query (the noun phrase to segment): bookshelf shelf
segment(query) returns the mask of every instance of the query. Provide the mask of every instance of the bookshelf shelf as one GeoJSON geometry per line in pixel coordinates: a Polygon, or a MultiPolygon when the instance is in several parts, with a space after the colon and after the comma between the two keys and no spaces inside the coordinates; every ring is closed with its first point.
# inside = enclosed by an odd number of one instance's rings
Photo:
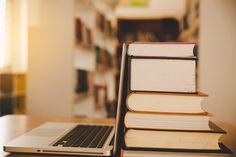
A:
{"type": "Polygon", "coordinates": [[[18,92],[8,93],[0,93],[0,97],[3,98],[7,98],[18,97],[22,97],[26,96],[26,91],[16,91],[18,92]]]}
{"type": "MultiPolygon", "coordinates": [[[[75,114],[77,115],[94,116],[90,113],[93,111],[94,115],[107,116],[107,114],[101,114],[101,110],[106,112],[107,105],[113,101],[115,93],[114,87],[115,82],[113,69],[114,65],[113,61],[115,56],[116,50],[116,38],[114,38],[114,34],[112,26],[111,15],[104,17],[102,14],[106,12],[99,13],[94,9],[88,9],[85,11],[76,11],[75,16],[75,61],[74,65],[76,73],[75,106],[75,114]],[[98,21],[98,17],[101,20],[110,19],[105,22],[101,21],[98,21]],[[101,25],[97,24],[100,23],[101,25]]],[[[103,11],[107,11],[107,9],[103,11]]]]}
{"type": "Polygon", "coordinates": [[[95,69],[96,65],[95,63],[96,61],[96,57],[94,52],[90,50],[84,50],[86,51],[78,50],[75,52],[74,63],[75,69],[80,70],[78,69],[90,71],[95,71],[96,67],[95,69]]]}
{"type": "Polygon", "coordinates": [[[100,31],[101,30],[96,30],[94,34],[94,45],[95,45],[101,48],[106,50],[106,52],[107,50],[109,54],[113,56],[114,54],[115,56],[117,44],[118,43],[116,38],[104,35],[106,34],[100,31]]]}

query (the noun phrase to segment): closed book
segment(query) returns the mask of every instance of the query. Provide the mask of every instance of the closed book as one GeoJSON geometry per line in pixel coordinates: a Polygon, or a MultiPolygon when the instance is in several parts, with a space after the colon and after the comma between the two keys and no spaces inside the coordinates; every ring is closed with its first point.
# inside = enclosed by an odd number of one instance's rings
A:
{"type": "Polygon", "coordinates": [[[211,126],[212,130],[208,131],[184,131],[162,130],[153,130],[131,129],[127,129],[125,134],[124,137],[125,146],[129,148],[152,148],[173,149],[189,149],[216,150],[220,150],[220,148],[218,142],[221,135],[227,133],[212,123],[211,126]]]}
{"type": "Polygon", "coordinates": [[[157,57],[155,56],[164,57],[193,57],[193,58],[197,55],[193,53],[197,52],[196,51],[196,43],[192,42],[132,42],[134,43],[130,43],[128,49],[128,55],[133,56],[147,56],[152,57],[150,56],[157,57]]]}
{"type": "Polygon", "coordinates": [[[127,108],[131,111],[142,112],[154,112],[175,113],[184,113],[197,114],[201,114],[205,112],[201,107],[201,103],[207,95],[202,93],[192,94],[174,93],[170,93],[150,92],[132,92],[130,93],[129,93],[126,99],[126,104],[127,108]]]}
{"type": "Polygon", "coordinates": [[[133,148],[131,149],[127,148],[123,148],[121,151],[121,157],[229,157],[232,155],[232,151],[222,143],[219,143],[220,149],[218,150],[195,150],[177,149],[147,149],[133,148]]]}
{"type": "Polygon", "coordinates": [[[205,115],[201,115],[181,114],[170,114],[154,113],[134,112],[130,112],[130,111],[126,113],[124,122],[126,127],[126,128],[147,129],[157,129],[162,130],[160,129],[167,130],[185,130],[183,131],[190,130],[194,131],[193,130],[197,131],[198,130],[202,131],[206,130],[212,130],[209,126],[209,121],[211,117],[211,116],[207,114],[205,115]]]}
{"type": "Polygon", "coordinates": [[[195,44],[167,43],[151,43],[133,43],[129,44],[128,50],[129,64],[129,71],[130,91],[152,91],[169,92],[192,93],[197,93],[196,80],[196,69],[197,57],[194,51],[195,44]],[[181,49],[177,49],[172,47],[180,46],[184,49],[187,45],[188,48],[190,44],[192,49],[187,49],[183,54],[179,55],[181,49]],[[165,48],[164,50],[157,48],[161,46],[165,48]],[[139,51],[140,44],[142,47],[139,51]]]}

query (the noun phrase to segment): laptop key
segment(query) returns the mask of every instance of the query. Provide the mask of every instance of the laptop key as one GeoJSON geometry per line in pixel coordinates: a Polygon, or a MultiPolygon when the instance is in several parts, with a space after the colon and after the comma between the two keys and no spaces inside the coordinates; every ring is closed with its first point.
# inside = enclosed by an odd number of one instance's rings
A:
{"type": "Polygon", "coordinates": [[[79,147],[80,145],[90,133],[92,131],[93,127],[94,126],[90,126],[84,131],[83,132],[80,137],[75,140],[71,146],[74,147],[79,147]]]}
{"type": "Polygon", "coordinates": [[[103,127],[101,126],[96,126],[92,131],[81,144],[80,147],[88,147],[89,145],[99,132],[99,130],[103,127]]]}
{"type": "Polygon", "coordinates": [[[82,130],[88,126],[84,125],[82,126],[77,126],[68,133],[65,135],[59,140],[54,144],[52,145],[54,146],[63,145],[64,146],[67,142],[68,144],[68,140],[69,142],[71,138],[72,140],[74,136],[77,136],[77,132],[80,130],[82,130]]]}
{"type": "Polygon", "coordinates": [[[89,126],[81,126],[81,128],[76,131],[72,136],[70,136],[67,142],[68,143],[66,143],[62,146],[67,147],[69,147],[73,145],[75,143],[76,143],[77,140],[81,138],[82,135],[83,137],[84,132],[86,132],[89,128],[89,126]]]}
{"type": "Polygon", "coordinates": [[[92,125],[94,126],[84,125],[78,125],[54,144],[52,145],[54,146],[73,147],[81,147],[98,148],[102,148],[102,147],[104,144],[112,129],[112,127],[106,126],[92,125]]]}
{"type": "Polygon", "coordinates": [[[102,148],[107,138],[112,130],[112,127],[109,127],[109,128],[104,135],[97,147],[98,148],[102,148]]]}
{"type": "Polygon", "coordinates": [[[96,138],[92,141],[88,147],[91,148],[96,148],[99,143],[103,137],[103,136],[106,132],[106,130],[110,127],[106,126],[103,126],[101,130],[99,132],[96,138]]]}

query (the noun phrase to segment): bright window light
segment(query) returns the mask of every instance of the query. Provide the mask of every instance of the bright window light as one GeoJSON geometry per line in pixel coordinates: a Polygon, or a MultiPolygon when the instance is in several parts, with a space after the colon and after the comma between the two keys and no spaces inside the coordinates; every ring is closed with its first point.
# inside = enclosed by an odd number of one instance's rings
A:
{"type": "Polygon", "coordinates": [[[6,46],[5,41],[6,37],[5,39],[6,27],[6,18],[5,20],[6,16],[6,0],[0,0],[0,68],[3,68],[5,65],[5,58],[6,46]]]}
{"type": "Polygon", "coordinates": [[[27,69],[27,68],[28,48],[28,32],[27,28],[28,20],[28,11],[27,13],[28,7],[27,5],[28,1],[26,0],[20,0],[19,3],[20,1],[19,7],[20,5],[20,12],[19,10],[20,15],[19,28],[20,32],[19,37],[20,40],[19,41],[20,46],[19,49],[19,55],[20,53],[18,60],[19,63],[18,64],[19,70],[24,71],[28,70],[27,69]]]}

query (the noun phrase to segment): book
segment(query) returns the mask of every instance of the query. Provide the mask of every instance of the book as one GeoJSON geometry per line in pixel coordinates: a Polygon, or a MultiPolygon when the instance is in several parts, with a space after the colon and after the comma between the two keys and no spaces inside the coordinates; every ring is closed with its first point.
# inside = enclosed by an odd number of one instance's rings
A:
{"type": "Polygon", "coordinates": [[[77,70],[76,71],[76,75],[77,73],[76,78],[77,83],[76,81],[76,87],[75,91],[77,94],[82,93],[87,93],[89,89],[88,75],[88,71],[84,70],[79,70],[81,69],[77,70]]]}
{"type": "Polygon", "coordinates": [[[14,92],[14,77],[12,73],[8,72],[4,73],[1,73],[0,76],[0,93],[10,93],[14,92]]]}
{"type": "Polygon", "coordinates": [[[203,93],[192,94],[172,93],[149,92],[148,92],[133,92],[129,93],[126,100],[126,104],[127,108],[131,111],[135,111],[140,112],[140,111],[145,112],[155,112],[174,113],[182,113],[197,114],[201,114],[205,112],[201,106],[201,102],[209,95],[207,95],[203,93]]]}
{"type": "Polygon", "coordinates": [[[22,91],[26,91],[26,83],[27,81],[26,74],[18,73],[20,74],[15,74],[14,79],[14,85],[15,87],[14,92],[22,91]]]}
{"type": "Polygon", "coordinates": [[[172,114],[154,113],[134,112],[132,112],[128,111],[125,116],[125,120],[124,121],[126,128],[148,129],[160,129],[167,130],[165,129],[172,130],[185,130],[183,131],[192,130],[209,130],[210,132],[211,128],[209,127],[209,123],[211,116],[209,115],[200,115],[180,114],[172,114]]]}
{"type": "Polygon", "coordinates": [[[232,151],[222,143],[219,143],[220,149],[218,150],[195,150],[177,149],[143,149],[137,148],[139,149],[131,148],[133,149],[126,148],[122,149],[121,152],[121,157],[229,157],[232,155],[232,151]]]}
{"type": "MultiPolygon", "coordinates": [[[[129,87],[131,91],[150,91],[169,92],[192,93],[197,93],[196,80],[196,67],[197,69],[196,62],[197,58],[196,53],[194,53],[192,49],[191,52],[193,54],[183,55],[177,55],[180,50],[176,49],[171,50],[171,47],[177,45],[182,45],[178,44],[167,43],[163,44],[153,42],[155,43],[137,44],[135,45],[145,45],[143,50],[137,51],[138,47],[136,49],[130,44],[128,49],[129,63],[129,79],[130,77],[129,87]],[[167,49],[170,47],[170,54],[166,53],[166,56],[164,56],[161,50],[155,47],[156,45],[158,48],[158,45],[166,45],[167,49]],[[151,49],[147,47],[152,46],[151,49]]],[[[188,46],[194,44],[182,44],[184,46],[188,46]]],[[[166,52],[163,50],[164,54],[166,52]]]]}
{"type": "Polygon", "coordinates": [[[162,130],[151,130],[131,129],[127,129],[125,134],[124,137],[125,146],[129,148],[159,148],[180,149],[187,149],[216,150],[220,150],[219,146],[218,141],[221,136],[227,132],[224,131],[220,128],[212,123],[211,126],[212,130],[208,131],[184,131],[162,130]]]}
{"type": "Polygon", "coordinates": [[[81,43],[83,40],[83,31],[82,33],[83,29],[82,30],[83,25],[82,22],[80,18],[77,18],[75,21],[75,25],[76,39],[78,43],[81,43]]]}
{"type": "Polygon", "coordinates": [[[134,43],[130,43],[128,49],[128,55],[131,56],[139,56],[148,57],[146,56],[153,57],[187,57],[196,58],[197,48],[196,43],[186,42],[132,42],[134,43]]]}

